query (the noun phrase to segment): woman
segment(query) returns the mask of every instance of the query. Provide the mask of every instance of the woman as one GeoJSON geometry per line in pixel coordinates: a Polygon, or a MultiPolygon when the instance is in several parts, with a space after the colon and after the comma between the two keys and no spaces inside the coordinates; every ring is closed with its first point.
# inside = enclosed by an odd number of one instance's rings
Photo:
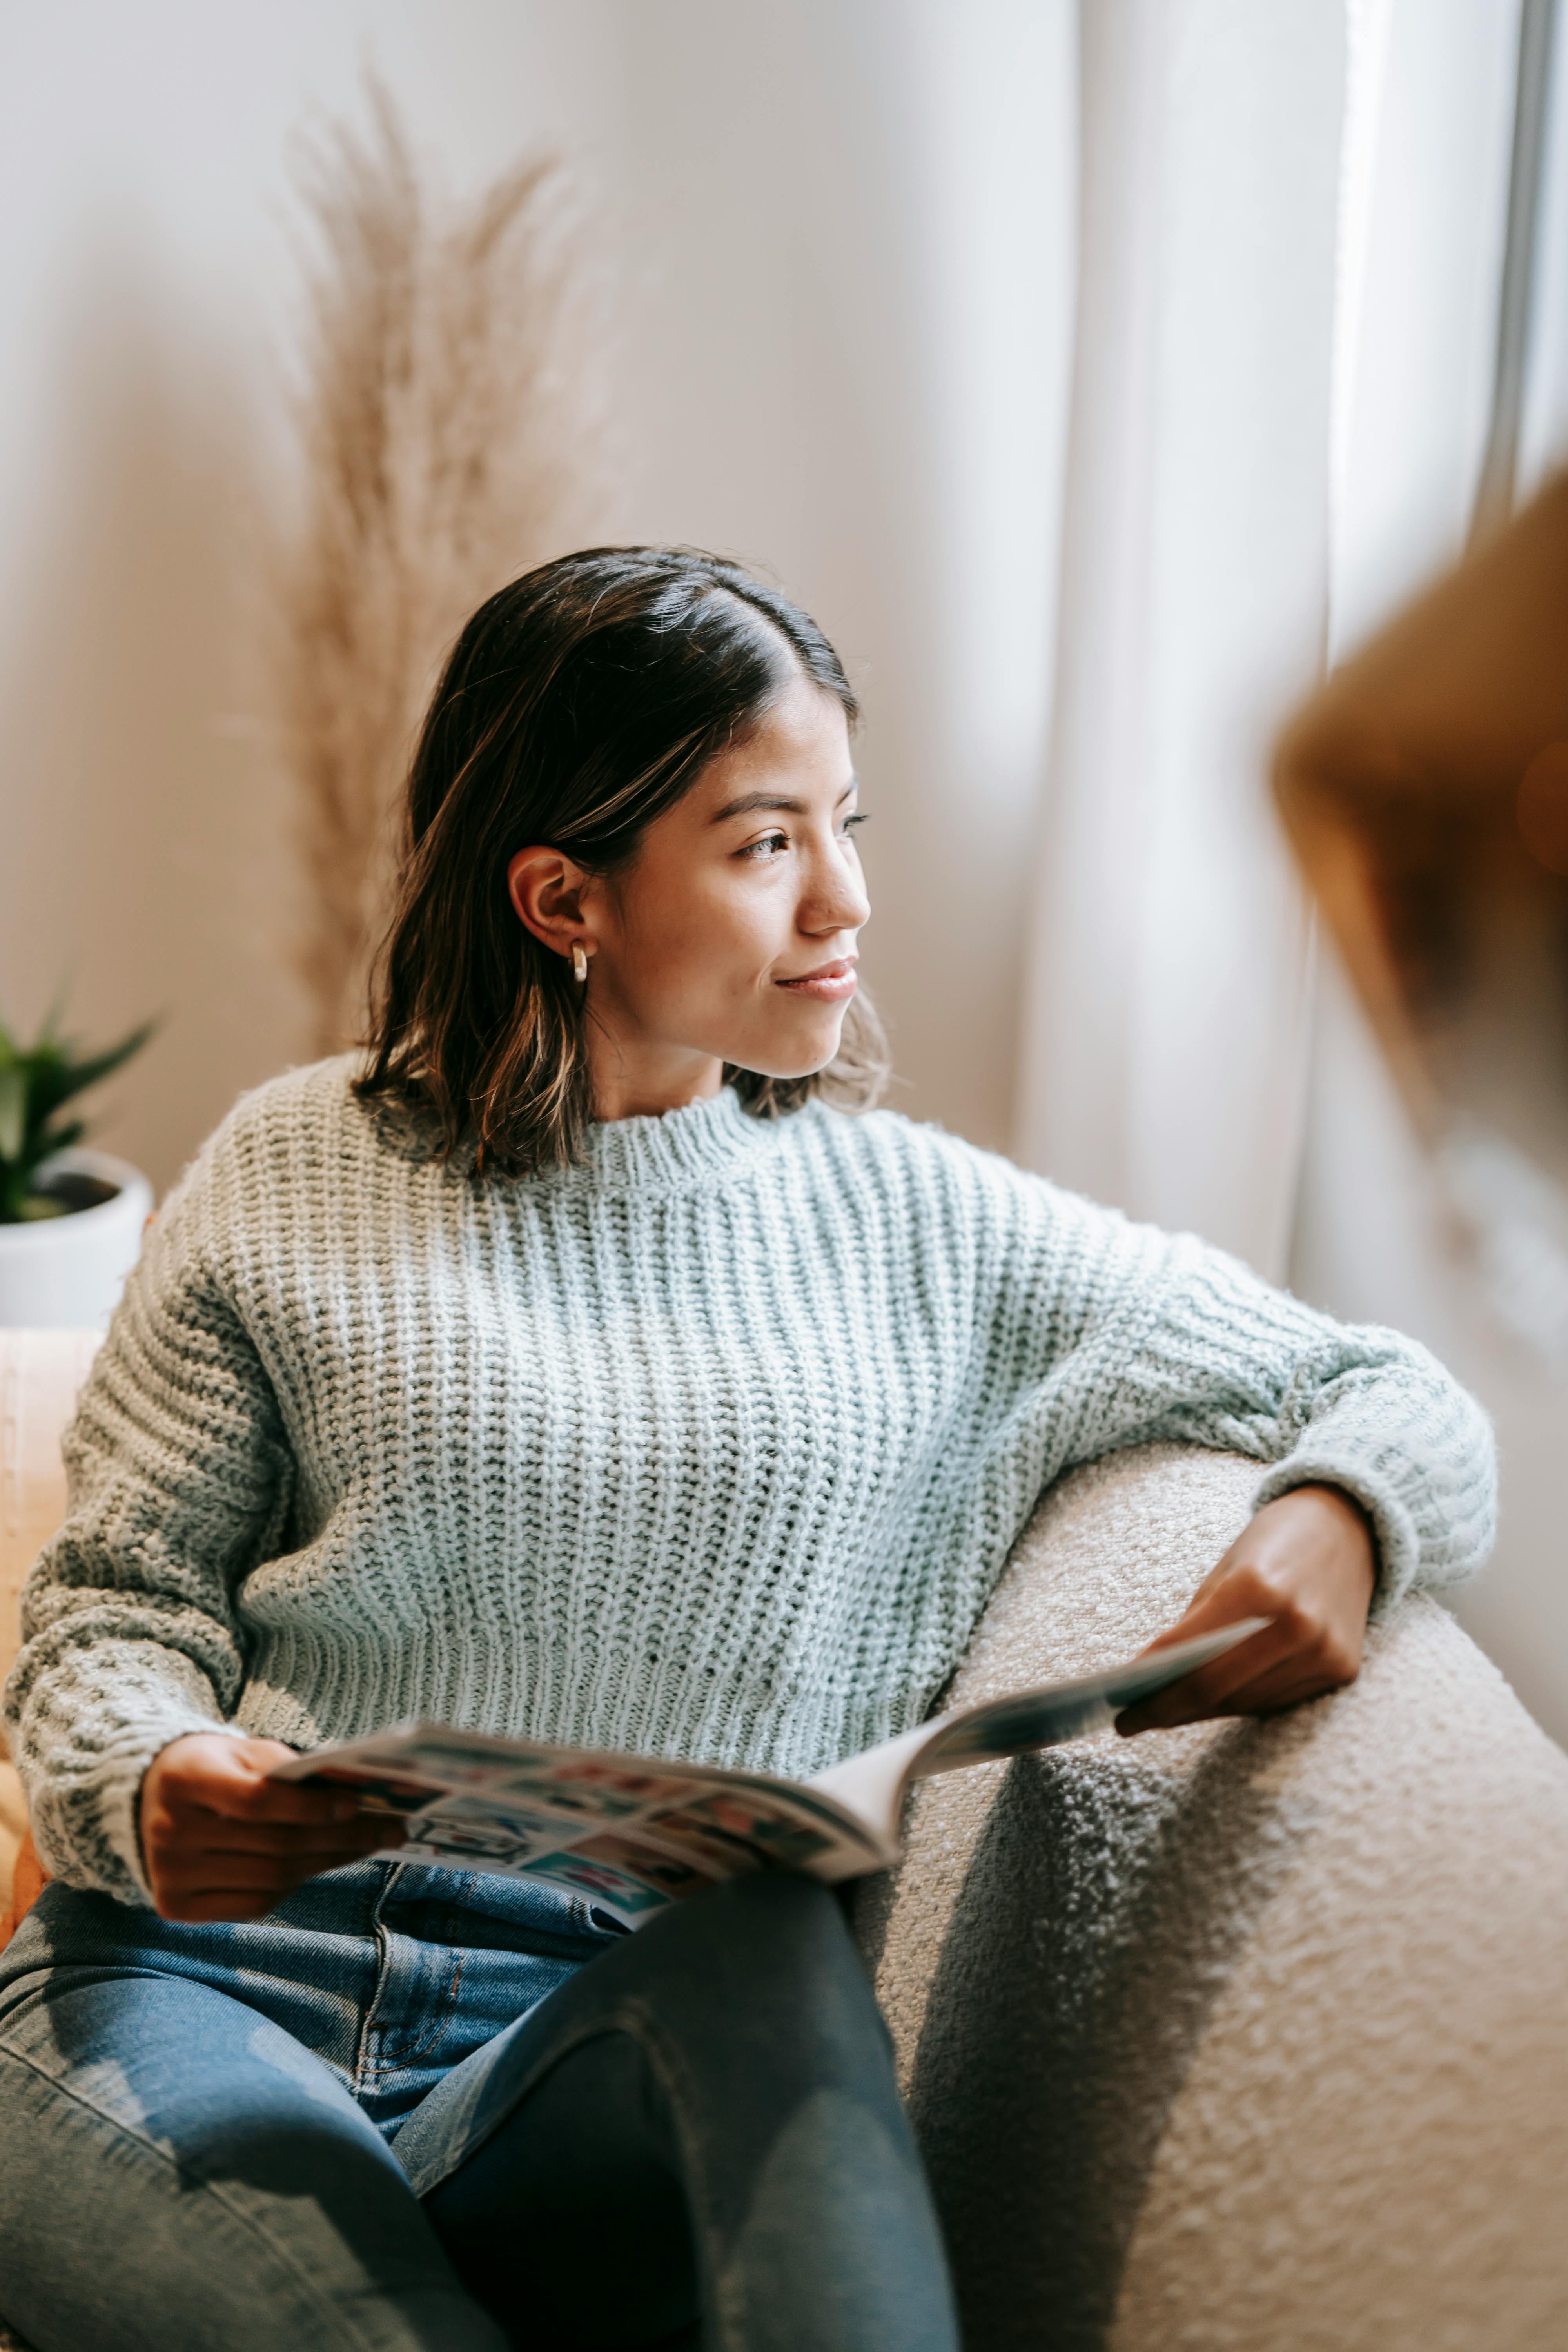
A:
{"type": "Polygon", "coordinates": [[[714,558],[610,549],[552,563],[492,597],[463,632],[435,698],[411,772],[406,858],[370,1058],[295,1072],[241,1102],[164,1205],[69,1437],[70,1514],[34,1570],[5,1716],[51,1884],[0,1969],[0,2307],[40,2346],[630,2346],[946,2347],[956,2342],[939,2240],[873,2006],[833,1897],[789,1875],[746,1879],[666,1912],[635,1937],[542,1884],[365,1861],[386,1831],[325,1792],[266,1778],[288,1753],[418,1715],[484,1729],[809,1773],[920,1718],[952,1672],[1040,1489],[1073,1462],[1162,1435],[1244,1450],[1260,1462],[1257,1515],[1167,1639],[1257,1612],[1271,1623],[1121,1727],[1289,1706],[1353,1677],[1370,1601],[1468,1574],[1490,1532],[1491,1459],[1481,1417],[1426,1355],[1386,1332],[1341,1330],[1202,1246],[1131,1226],[952,1139],[868,1108],[880,1061],[854,969],[868,907],[854,841],[853,697],[830,646],[786,600],[714,558]]]}

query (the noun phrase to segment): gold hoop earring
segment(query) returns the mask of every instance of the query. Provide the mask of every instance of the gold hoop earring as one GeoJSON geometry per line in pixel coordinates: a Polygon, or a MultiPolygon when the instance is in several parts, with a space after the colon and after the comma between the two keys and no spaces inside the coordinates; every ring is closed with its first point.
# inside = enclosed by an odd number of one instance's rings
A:
{"type": "Polygon", "coordinates": [[[581,940],[573,942],[572,954],[573,967],[574,979],[580,984],[585,983],[588,971],[588,957],[581,940]]]}

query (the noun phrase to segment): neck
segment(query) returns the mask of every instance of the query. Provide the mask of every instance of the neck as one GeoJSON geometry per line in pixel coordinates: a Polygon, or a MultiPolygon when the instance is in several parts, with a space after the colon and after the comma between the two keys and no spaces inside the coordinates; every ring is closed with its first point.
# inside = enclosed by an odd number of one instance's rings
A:
{"type": "Polygon", "coordinates": [[[638,1117],[658,1116],[716,1096],[721,1088],[723,1066],[721,1059],[688,1048],[643,1046],[631,1053],[611,1034],[590,1023],[587,1042],[596,1119],[605,1122],[638,1117]]]}

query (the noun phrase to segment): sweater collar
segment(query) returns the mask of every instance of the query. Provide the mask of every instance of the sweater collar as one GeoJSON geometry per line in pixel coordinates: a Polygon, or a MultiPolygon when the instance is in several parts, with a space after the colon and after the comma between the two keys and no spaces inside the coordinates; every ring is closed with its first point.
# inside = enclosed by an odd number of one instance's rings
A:
{"type": "Polygon", "coordinates": [[[667,1113],[593,1123],[586,1131],[581,1162],[550,1180],[560,1184],[624,1191],[689,1186],[721,1179],[769,1150],[778,1135],[780,1122],[750,1118],[732,1087],[725,1084],[715,1096],[667,1113]]]}

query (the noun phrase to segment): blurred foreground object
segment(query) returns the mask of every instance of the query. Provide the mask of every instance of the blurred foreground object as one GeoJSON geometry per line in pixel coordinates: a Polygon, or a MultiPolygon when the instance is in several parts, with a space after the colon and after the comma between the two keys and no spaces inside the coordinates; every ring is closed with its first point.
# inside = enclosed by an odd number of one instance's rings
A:
{"type": "Polygon", "coordinates": [[[530,157],[463,205],[426,190],[386,91],[369,81],[370,140],[338,123],[304,146],[298,182],[317,240],[308,269],[309,333],[298,420],[305,469],[303,514],[279,566],[284,746],[300,793],[302,846],[310,899],[300,963],[311,995],[318,1052],[335,1053],[362,1030],[365,970],[396,848],[392,816],[435,670],[466,617],[498,586],[580,541],[599,514],[602,403],[597,394],[597,288],[570,220],[564,172],[554,156],[530,157]]]}
{"type": "Polygon", "coordinates": [[[1498,1320],[1557,1370],[1568,1370],[1568,473],[1333,675],[1286,732],[1276,757],[1275,787],[1287,829],[1422,1138],[1434,1155],[1498,1320]]]}

